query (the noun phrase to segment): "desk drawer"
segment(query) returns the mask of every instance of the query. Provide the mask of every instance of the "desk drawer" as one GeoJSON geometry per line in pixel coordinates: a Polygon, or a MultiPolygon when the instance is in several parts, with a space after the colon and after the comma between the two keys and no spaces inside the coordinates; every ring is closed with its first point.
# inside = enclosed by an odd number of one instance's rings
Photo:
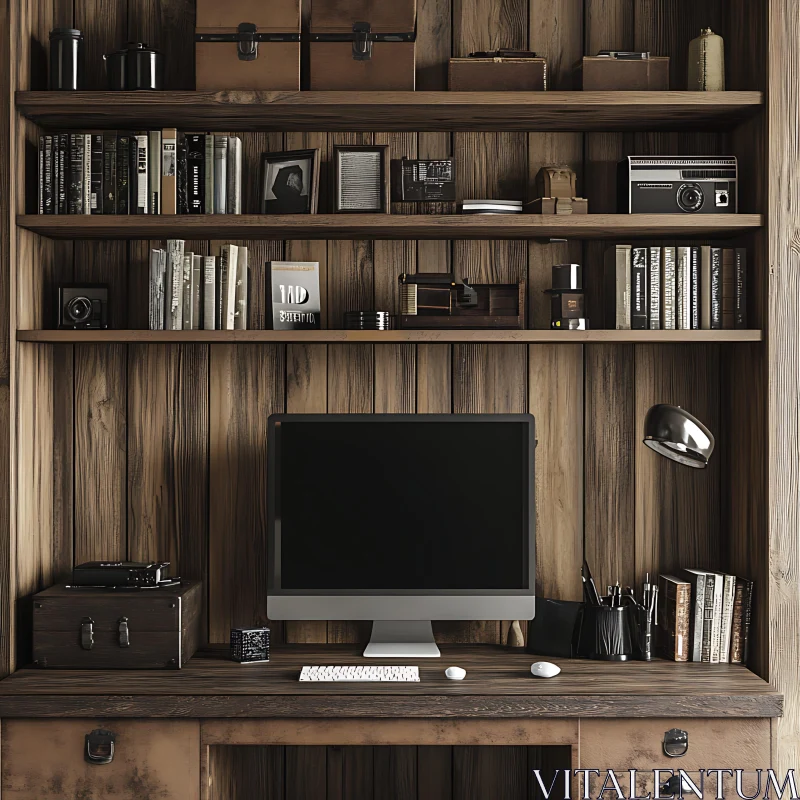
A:
{"type": "Polygon", "coordinates": [[[67,798],[90,798],[94,800],[139,800],[152,797],[162,800],[198,800],[200,763],[199,722],[188,720],[11,720],[2,720],[2,800],[63,800],[67,798]],[[114,759],[108,764],[89,764],[84,758],[86,734],[101,728],[115,733],[114,759]]]}

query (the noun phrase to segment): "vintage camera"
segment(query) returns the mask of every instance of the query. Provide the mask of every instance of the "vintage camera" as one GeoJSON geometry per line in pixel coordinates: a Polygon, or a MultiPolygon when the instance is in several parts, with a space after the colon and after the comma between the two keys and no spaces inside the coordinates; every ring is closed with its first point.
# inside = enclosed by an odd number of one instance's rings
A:
{"type": "Polygon", "coordinates": [[[393,199],[397,201],[416,202],[426,201],[455,202],[455,183],[454,162],[452,158],[433,160],[418,160],[405,158],[392,160],[392,187],[393,199]]]}
{"type": "Polygon", "coordinates": [[[731,214],[737,213],[738,199],[738,176],[737,159],[732,157],[650,157],[631,156],[620,163],[618,177],[619,213],[642,213],[657,214],[676,213],[731,214]]]}
{"type": "Polygon", "coordinates": [[[63,329],[108,329],[108,286],[104,284],[65,284],[58,287],[58,328],[63,329]]]}

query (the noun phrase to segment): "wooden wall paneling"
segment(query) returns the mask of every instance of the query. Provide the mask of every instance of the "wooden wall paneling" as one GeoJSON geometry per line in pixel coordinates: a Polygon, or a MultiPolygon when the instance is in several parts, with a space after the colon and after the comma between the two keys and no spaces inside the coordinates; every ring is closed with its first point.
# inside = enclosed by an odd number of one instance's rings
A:
{"type": "MultiPolygon", "coordinates": [[[[108,83],[103,56],[124,47],[127,41],[143,41],[135,38],[129,38],[128,26],[126,16],[126,3],[109,3],[102,0],[74,0],[74,27],[80,30],[84,37],[85,59],[84,88],[88,90],[103,90],[108,88],[108,83]]],[[[156,44],[151,40],[145,39],[152,46],[156,44]]],[[[151,11],[148,5],[148,16],[151,11]]]]}
{"type": "MultiPolygon", "coordinates": [[[[373,748],[374,800],[418,800],[418,779],[417,746],[397,745],[395,746],[378,746],[373,748]]],[[[421,775],[421,780],[425,782],[425,776],[421,775]]]]}
{"type": "Polygon", "coordinates": [[[453,793],[453,747],[440,745],[419,745],[417,749],[418,792],[417,800],[451,800],[453,793]]]}
{"type": "MultiPolygon", "coordinates": [[[[211,348],[210,367],[209,518],[209,634],[211,642],[228,642],[231,627],[266,624],[267,543],[266,488],[266,421],[269,415],[284,410],[284,350],[280,345],[218,345],[211,348]]],[[[282,627],[279,621],[270,624],[274,641],[282,642],[282,627]]]]}
{"type": "Polygon", "coordinates": [[[267,798],[284,798],[284,747],[276,745],[264,746],[236,746],[218,745],[210,748],[210,800],[248,800],[256,796],[267,798]]]}
{"type": "Polygon", "coordinates": [[[285,800],[316,800],[326,797],[327,787],[327,748],[323,746],[285,746],[285,800]]]}
{"type": "Polygon", "coordinates": [[[528,15],[528,46],[539,55],[547,59],[548,75],[548,90],[571,90],[574,85],[573,75],[575,67],[583,53],[584,0],[531,0],[528,15]]]}
{"type": "Polygon", "coordinates": [[[373,800],[374,795],[373,758],[373,746],[329,746],[327,756],[328,778],[328,800],[373,800]]]}
{"type": "Polygon", "coordinates": [[[800,324],[800,309],[797,302],[800,261],[795,244],[798,240],[798,218],[800,157],[797,147],[797,110],[800,103],[800,56],[796,47],[800,30],[800,6],[790,0],[769,0],[769,34],[768,108],[770,181],[767,200],[770,278],[770,294],[766,354],[769,379],[767,400],[769,461],[768,466],[769,506],[769,585],[766,589],[769,606],[769,678],[784,695],[784,715],[777,723],[777,752],[773,765],[778,771],[793,768],[800,760],[800,644],[797,634],[800,593],[797,577],[800,572],[800,520],[800,482],[796,471],[800,460],[797,402],[800,385],[798,366],[800,355],[796,332],[800,324]]]}
{"type": "Polygon", "coordinates": [[[567,745],[558,746],[531,746],[527,748],[528,760],[529,790],[528,797],[532,800],[556,800],[570,797],[573,785],[571,780],[567,791],[565,791],[563,773],[558,770],[570,770],[578,766],[572,763],[572,747],[567,745]],[[553,790],[544,795],[533,773],[537,768],[544,784],[548,789],[552,786],[553,790]]]}
{"type": "Polygon", "coordinates": [[[453,751],[453,800],[481,800],[488,797],[501,797],[505,800],[522,800],[528,796],[527,748],[523,746],[454,746],[453,751]]]}

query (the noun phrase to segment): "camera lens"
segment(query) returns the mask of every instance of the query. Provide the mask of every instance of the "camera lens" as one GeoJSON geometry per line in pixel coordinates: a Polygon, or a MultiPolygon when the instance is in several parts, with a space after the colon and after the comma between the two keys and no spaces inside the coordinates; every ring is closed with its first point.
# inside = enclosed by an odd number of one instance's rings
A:
{"type": "Polygon", "coordinates": [[[703,193],[701,188],[696,184],[685,184],[680,187],[677,198],[678,205],[685,211],[692,212],[699,210],[703,203],[703,193]]]}
{"type": "Polygon", "coordinates": [[[87,322],[91,317],[93,308],[91,300],[84,296],[79,296],[71,299],[66,306],[66,315],[69,321],[74,324],[81,324],[87,322]]]}

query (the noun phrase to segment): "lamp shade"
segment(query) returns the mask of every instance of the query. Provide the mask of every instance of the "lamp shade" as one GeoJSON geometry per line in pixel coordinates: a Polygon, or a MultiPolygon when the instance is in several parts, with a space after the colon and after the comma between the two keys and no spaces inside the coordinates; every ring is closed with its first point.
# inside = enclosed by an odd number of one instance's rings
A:
{"type": "Polygon", "coordinates": [[[644,433],[644,444],[664,456],[684,465],[695,468],[705,468],[713,451],[715,443],[714,437],[707,427],[694,416],[680,407],[666,404],[656,404],[649,409],[645,418],[644,433]]]}

